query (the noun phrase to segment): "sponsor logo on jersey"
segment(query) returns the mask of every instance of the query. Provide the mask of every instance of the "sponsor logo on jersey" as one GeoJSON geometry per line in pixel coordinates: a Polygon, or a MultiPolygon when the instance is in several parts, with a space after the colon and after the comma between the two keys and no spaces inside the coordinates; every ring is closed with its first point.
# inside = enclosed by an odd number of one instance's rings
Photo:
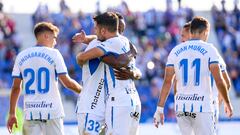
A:
{"type": "Polygon", "coordinates": [[[93,109],[97,106],[98,100],[100,96],[102,89],[103,89],[104,79],[101,79],[99,83],[97,84],[99,84],[97,88],[97,90],[95,94],[94,99],[91,104],[91,109],[93,109]]]}
{"type": "Polygon", "coordinates": [[[204,96],[200,96],[197,94],[179,94],[176,96],[176,100],[181,100],[196,101],[204,101],[204,96]]]}
{"type": "Polygon", "coordinates": [[[50,103],[45,102],[47,101],[41,101],[39,102],[25,102],[25,106],[27,109],[30,108],[52,108],[53,104],[52,102],[50,103]]]}
{"type": "Polygon", "coordinates": [[[196,113],[186,112],[180,112],[182,113],[177,113],[177,117],[181,117],[186,116],[193,118],[196,118],[196,113]]]}

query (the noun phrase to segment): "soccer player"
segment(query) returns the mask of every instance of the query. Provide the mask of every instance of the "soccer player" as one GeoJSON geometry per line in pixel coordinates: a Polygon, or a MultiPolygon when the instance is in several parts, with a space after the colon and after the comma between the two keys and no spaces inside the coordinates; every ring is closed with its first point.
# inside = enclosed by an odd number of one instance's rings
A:
{"type": "MultiPolygon", "coordinates": [[[[101,76],[104,72],[105,71],[101,68],[102,62],[106,63],[116,68],[121,68],[127,65],[131,59],[132,58],[136,55],[136,50],[132,47],[129,52],[122,54],[117,57],[112,55],[110,55],[103,57],[101,62],[98,58],[93,60],[95,60],[100,62],[100,63],[93,74],[89,74],[88,69],[85,67],[89,66],[90,67],[97,63],[90,62],[93,61],[91,60],[87,61],[86,63],[82,65],[83,67],[84,76],[83,85],[84,85],[83,90],[78,101],[77,110],[78,120],[79,126],[79,134],[85,134],[83,133],[93,134],[97,134],[101,131],[105,121],[105,101],[105,97],[103,100],[103,97],[98,99],[99,104],[94,105],[98,107],[93,108],[89,109],[92,104],[90,104],[90,101],[93,101],[97,91],[98,91],[98,95],[105,95],[104,90],[99,90],[98,87],[99,83],[95,80],[99,80],[99,73],[101,76]],[[100,126],[98,126],[97,130],[92,130],[92,128],[89,128],[89,124],[83,125],[81,121],[85,121],[87,124],[91,121],[95,121],[95,123],[99,123],[100,126]],[[86,117],[86,113],[89,116],[87,117],[86,117]],[[86,118],[89,119],[86,121],[86,118]]],[[[94,35],[86,35],[84,31],[80,31],[82,32],[76,34],[73,38],[73,42],[89,44],[86,49],[85,51],[97,46],[101,41],[96,39],[98,38],[94,35]]],[[[136,78],[140,76],[139,74],[132,72],[131,72],[129,76],[129,77],[136,78]]],[[[126,75],[124,74],[125,75],[119,74],[119,78],[123,79],[126,75]]]]}
{"type": "Polygon", "coordinates": [[[23,135],[35,135],[39,134],[48,135],[64,135],[63,122],[64,112],[60,95],[58,87],[58,78],[64,86],[80,94],[82,88],[77,82],[70,78],[67,72],[67,69],[62,56],[58,50],[54,48],[59,30],[57,27],[50,23],[42,22],[35,25],[34,32],[37,42],[36,46],[27,49],[18,54],[15,63],[12,74],[13,78],[14,78],[12,88],[10,100],[10,107],[9,116],[7,124],[7,127],[10,133],[12,132],[13,125],[17,126],[16,115],[16,106],[22,87],[25,93],[24,96],[24,109],[25,119],[23,127],[23,135]]]}
{"type": "MultiPolygon", "coordinates": [[[[185,24],[182,29],[180,35],[181,35],[180,40],[182,42],[184,42],[190,39],[191,39],[190,27],[191,23],[192,22],[189,22],[185,23],[185,24]]],[[[174,80],[174,96],[176,94],[177,90],[177,82],[175,78],[174,80]]]]}
{"type": "Polygon", "coordinates": [[[204,135],[202,134],[215,135],[213,115],[212,100],[212,91],[210,82],[210,74],[212,74],[218,88],[220,94],[223,98],[226,108],[226,113],[228,117],[232,117],[232,106],[227,91],[227,87],[221,73],[219,66],[219,60],[220,56],[218,52],[214,46],[206,42],[209,34],[210,24],[205,18],[201,17],[195,17],[191,22],[190,30],[192,39],[180,44],[174,48],[172,50],[169,55],[165,70],[164,82],[162,88],[160,95],[160,98],[157,109],[154,115],[154,123],[157,128],[159,123],[164,124],[164,119],[163,108],[165,104],[167,96],[168,96],[172,82],[172,80],[176,75],[177,85],[177,92],[175,98],[175,107],[178,125],[179,125],[181,133],[184,135],[190,135],[193,133],[196,135],[204,135]]]}
{"type": "MultiPolygon", "coordinates": [[[[115,78],[113,68],[106,65],[104,67],[105,88],[107,97],[106,98],[106,111],[105,118],[107,127],[106,135],[113,134],[113,135],[118,134],[122,134],[126,135],[135,134],[138,127],[140,111],[140,102],[139,97],[133,82],[131,79],[125,80],[118,80],[115,78]]],[[[117,30],[118,26],[118,17],[114,13],[110,12],[106,12],[97,16],[94,18],[95,24],[95,29],[98,39],[104,41],[96,47],[89,50],[84,53],[78,55],[77,59],[80,64],[84,64],[87,61],[91,59],[101,57],[110,53],[113,53],[117,55],[125,53],[130,49],[129,41],[124,37],[118,34],[117,30]]],[[[132,68],[134,67],[134,63],[129,66],[132,68]]]]}
{"type": "Polygon", "coordinates": [[[182,42],[189,41],[187,40],[191,39],[191,35],[190,30],[191,22],[187,22],[187,24],[186,22],[181,31],[181,36],[180,41],[182,42]]]}
{"type": "MultiPolygon", "coordinates": [[[[211,76],[211,84],[213,91],[212,90],[213,94],[213,107],[214,111],[213,109],[214,112],[215,128],[217,132],[217,127],[219,115],[219,108],[221,104],[223,99],[222,100],[222,96],[219,93],[217,89],[216,82],[215,84],[214,79],[212,75],[211,76]]],[[[226,65],[223,59],[222,58],[221,56],[220,59],[219,63],[221,72],[225,82],[227,86],[228,91],[230,90],[231,82],[230,84],[230,79],[226,69],[226,65]]]]}

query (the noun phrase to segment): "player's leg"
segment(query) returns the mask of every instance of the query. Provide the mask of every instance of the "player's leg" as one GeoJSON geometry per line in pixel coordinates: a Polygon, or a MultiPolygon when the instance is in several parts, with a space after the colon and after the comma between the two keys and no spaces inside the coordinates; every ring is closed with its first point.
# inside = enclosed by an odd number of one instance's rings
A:
{"type": "Polygon", "coordinates": [[[193,120],[193,126],[195,135],[216,135],[214,128],[214,120],[213,113],[201,112],[203,113],[196,113],[196,118],[191,120],[193,120]]]}
{"type": "Polygon", "coordinates": [[[193,129],[192,124],[188,115],[187,117],[184,112],[178,112],[176,113],[177,123],[178,125],[182,135],[193,135],[193,129]]]}
{"type": "Polygon", "coordinates": [[[78,119],[78,127],[79,135],[99,135],[99,134],[101,131],[104,125],[104,117],[98,116],[93,114],[87,113],[81,113],[77,115],[78,119]]]}
{"type": "Polygon", "coordinates": [[[133,135],[137,134],[132,132],[137,132],[137,129],[132,129],[134,128],[138,128],[139,118],[140,113],[139,112],[135,112],[136,107],[130,106],[108,106],[106,109],[106,118],[105,116],[106,122],[106,135],[133,135]]]}
{"type": "Polygon", "coordinates": [[[58,119],[47,120],[46,124],[45,122],[46,135],[64,135],[64,131],[63,118],[56,118],[58,119]]]}
{"type": "Polygon", "coordinates": [[[213,103],[214,109],[214,129],[217,134],[218,130],[216,129],[218,129],[218,125],[219,113],[219,105],[218,101],[214,101],[213,103]]]}
{"type": "Polygon", "coordinates": [[[134,113],[133,111],[131,116],[133,117],[131,126],[132,126],[130,130],[130,135],[139,135],[139,124],[141,113],[141,105],[137,105],[135,109],[134,108],[134,113]]]}
{"type": "Polygon", "coordinates": [[[40,121],[35,121],[25,120],[23,124],[23,134],[26,135],[41,135],[42,134],[42,130],[41,123],[40,121]]]}

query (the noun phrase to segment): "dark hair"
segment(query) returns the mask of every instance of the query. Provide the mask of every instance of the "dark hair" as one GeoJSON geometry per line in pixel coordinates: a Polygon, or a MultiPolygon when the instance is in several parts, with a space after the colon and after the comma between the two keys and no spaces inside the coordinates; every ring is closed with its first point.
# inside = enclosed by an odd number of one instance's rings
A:
{"type": "Polygon", "coordinates": [[[115,12],[115,13],[119,19],[124,19],[124,18],[119,12],[115,12]]]}
{"type": "Polygon", "coordinates": [[[99,25],[106,28],[108,31],[112,32],[116,32],[118,29],[119,21],[118,17],[115,13],[111,12],[105,12],[105,13],[98,15],[94,17],[93,18],[95,22],[96,20],[97,25],[99,25]]]}
{"type": "Polygon", "coordinates": [[[34,34],[36,38],[40,33],[47,32],[51,32],[57,34],[59,33],[59,29],[54,25],[52,23],[46,22],[39,22],[41,23],[37,23],[34,27],[34,34]]]}
{"type": "Polygon", "coordinates": [[[187,31],[189,31],[190,30],[191,22],[188,22],[184,24],[183,28],[187,31]]]}
{"type": "Polygon", "coordinates": [[[207,21],[208,20],[202,17],[194,17],[192,21],[191,20],[191,24],[190,28],[191,34],[201,33],[208,29],[210,26],[209,22],[207,21]]]}

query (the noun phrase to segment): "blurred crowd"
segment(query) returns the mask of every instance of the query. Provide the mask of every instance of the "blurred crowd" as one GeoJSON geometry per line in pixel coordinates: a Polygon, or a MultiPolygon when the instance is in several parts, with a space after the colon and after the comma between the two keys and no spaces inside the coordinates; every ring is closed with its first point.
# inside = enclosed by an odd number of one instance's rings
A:
{"type": "MultiPolygon", "coordinates": [[[[136,82],[137,89],[139,93],[142,104],[142,111],[141,122],[152,122],[152,118],[155,111],[160,90],[163,82],[164,70],[168,54],[175,45],[179,43],[180,36],[179,34],[182,27],[185,23],[191,20],[194,15],[194,13],[192,9],[185,7],[186,8],[181,7],[181,0],[179,0],[179,6],[177,11],[173,10],[171,0],[166,0],[167,7],[165,11],[158,11],[154,9],[151,9],[145,12],[132,12],[129,8],[126,2],[122,2],[119,6],[107,9],[109,11],[115,11],[120,13],[123,15],[126,22],[126,28],[124,35],[136,46],[138,51],[137,61],[137,66],[143,73],[142,79],[136,82]]],[[[88,34],[94,34],[93,15],[100,13],[99,2],[96,5],[96,13],[86,13],[82,11],[75,13],[71,12],[71,10],[66,4],[64,0],[61,0],[60,5],[60,12],[54,13],[49,11],[48,6],[43,4],[40,4],[32,16],[33,25],[41,21],[47,21],[52,22],[59,27],[60,31],[56,46],[62,54],[69,71],[70,76],[79,82],[81,82],[82,76],[81,68],[77,65],[75,57],[78,52],[87,46],[72,43],[72,37],[74,34],[83,30],[88,34]]],[[[221,39],[220,44],[223,55],[228,67],[229,73],[233,81],[234,86],[240,95],[240,63],[238,63],[240,54],[240,25],[238,25],[240,16],[240,12],[237,6],[232,12],[227,12],[225,9],[219,10],[215,7],[212,8],[212,14],[218,39],[221,39]]],[[[12,83],[11,74],[15,56],[18,53],[21,46],[21,41],[15,30],[15,22],[0,10],[0,60],[0,88],[10,88],[12,83]]],[[[175,121],[174,104],[174,98],[173,91],[172,89],[165,106],[166,118],[167,121],[175,121]]],[[[62,92],[66,100],[72,100],[75,105],[76,103],[77,95],[63,87],[62,88],[62,92]]]]}
{"type": "Polygon", "coordinates": [[[11,87],[12,81],[11,75],[12,69],[17,52],[18,53],[21,46],[21,41],[17,32],[16,31],[15,24],[14,20],[10,18],[7,14],[3,12],[3,5],[4,4],[0,3],[0,89],[9,88],[11,87]]]}
{"type": "Polygon", "coordinates": [[[227,1],[223,0],[221,2],[222,7],[223,8],[219,9],[214,5],[212,8],[212,15],[214,22],[214,28],[218,39],[221,51],[222,51],[223,57],[226,63],[228,71],[233,83],[232,83],[234,88],[235,88],[237,96],[240,97],[240,46],[240,11],[238,7],[238,0],[234,1],[234,9],[231,11],[227,11],[225,7],[225,5],[227,1]]]}

